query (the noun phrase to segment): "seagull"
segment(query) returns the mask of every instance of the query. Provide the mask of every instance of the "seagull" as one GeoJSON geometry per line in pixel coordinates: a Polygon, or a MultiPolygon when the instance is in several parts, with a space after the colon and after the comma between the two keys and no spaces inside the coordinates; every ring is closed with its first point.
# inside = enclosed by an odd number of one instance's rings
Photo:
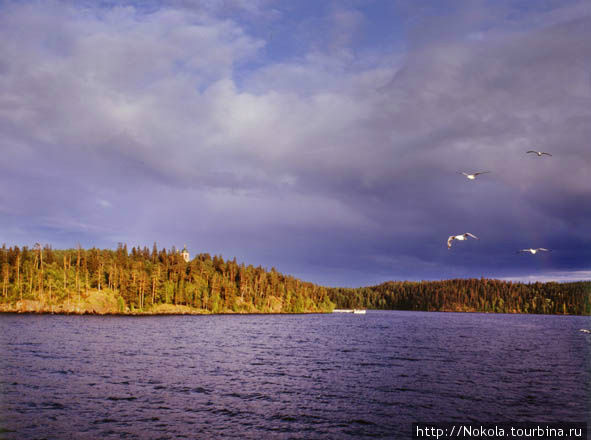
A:
{"type": "Polygon", "coordinates": [[[528,249],[523,249],[518,251],[518,253],[524,252],[528,252],[534,255],[539,251],[544,251],[549,252],[550,250],[544,248],[540,248],[532,249],[534,248],[530,248],[528,249]]]}
{"type": "Polygon", "coordinates": [[[472,174],[464,173],[466,172],[462,172],[460,173],[467,177],[467,179],[471,180],[475,180],[476,176],[486,173],[490,173],[490,171],[484,171],[480,172],[477,172],[472,174]]]}
{"type": "Polygon", "coordinates": [[[479,239],[476,236],[468,232],[460,235],[451,236],[448,238],[447,243],[448,249],[450,249],[452,244],[452,241],[457,239],[461,241],[466,240],[468,236],[473,238],[475,239],[479,239]]]}
{"type": "Polygon", "coordinates": [[[578,331],[589,334],[591,333],[591,330],[585,329],[581,329],[578,331]]]}
{"type": "Polygon", "coordinates": [[[546,152],[537,151],[531,150],[530,150],[525,153],[533,153],[537,154],[538,157],[542,157],[540,156],[545,155],[552,156],[552,155],[546,152]]]}

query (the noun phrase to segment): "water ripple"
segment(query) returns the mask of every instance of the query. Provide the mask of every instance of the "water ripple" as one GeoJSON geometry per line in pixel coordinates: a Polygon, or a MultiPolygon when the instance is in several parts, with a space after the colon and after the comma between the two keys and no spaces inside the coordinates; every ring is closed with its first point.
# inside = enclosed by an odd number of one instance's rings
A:
{"type": "Polygon", "coordinates": [[[208,438],[267,439],[406,438],[414,421],[585,421],[589,413],[590,375],[589,338],[577,331],[586,325],[586,317],[395,312],[369,312],[365,315],[179,316],[141,318],[77,316],[0,316],[0,404],[0,438],[8,440],[25,438],[136,439],[208,438]]]}

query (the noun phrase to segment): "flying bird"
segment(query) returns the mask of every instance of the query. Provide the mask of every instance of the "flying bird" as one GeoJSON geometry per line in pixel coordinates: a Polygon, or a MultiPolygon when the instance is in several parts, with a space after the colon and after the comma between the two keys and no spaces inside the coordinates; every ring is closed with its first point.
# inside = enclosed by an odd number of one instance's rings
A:
{"type": "Polygon", "coordinates": [[[450,249],[452,245],[453,240],[457,240],[462,241],[467,239],[467,237],[471,237],[475,239],[479,239],[476,236],[468,232],[460,235],[451,236],[448,238],[447,243],[448,249],[450,249]]]}
{"type": "Polygon", "coordinates": [[[542,157],[540,156],[545,155],[552,156],[552,154],[545,152],[530,150],[525,153],[533,153],[537,154],[538,157],[542,157]]]}
{"type": "Polygon", "coordinates": [[[542,251],[549,252],[550,250],[543,248],[538,248],[532,249],[534,248],[531,248],[527,249],[523,249],[518,251],[518,253],[527,252],[532,253],[530,254],[535,255],[538,251],[542,251]]]}
{"type": "Polygon", "coordinates": [[[476,176],[486,173],[490,173],[490,171],[481,171],[483,172],[478,172],[471,174],[463,172],[459,172],[462,174],[468,179],[471,180],[475,180],[476,176]]]}

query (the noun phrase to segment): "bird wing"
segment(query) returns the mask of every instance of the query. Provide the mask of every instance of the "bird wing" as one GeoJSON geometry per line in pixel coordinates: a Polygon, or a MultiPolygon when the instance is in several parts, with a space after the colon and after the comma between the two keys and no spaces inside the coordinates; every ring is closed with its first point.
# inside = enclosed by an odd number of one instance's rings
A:
{"type": "Polygon", "coordinates": [[[550,251],[548,249],[544,248],[539,248],[536,250],[543,251],[550,251]]]}
{"type": "Polygon", "coordinates": [[[448,248],[451,248],[451,244],[452,242],[455,238],[455,236],[449,236],[448,241],[447,239],[447,244],[448,248]]]}
{"type": "Polygon", "coordinates": [[[465,236],[469,236],[473,238],[477,239],[479,238],[474,235],[468,232],[463,235],[465,236]]]}
{"type": "Polygon", "coordinates": [[[532,150],[530,150],[526,152],[526,154],[529,153],[536,153],[536,154],[539,152],[532,150]]]}
{"type": "Polygon", "coordinates": [[[480,172],[474,173],[474,177],[475,176],[486,173],[490,173],[490,171],[482,171],[484,172],[480,172]]]}
{"type": "Polygon", "coordinates": [[[552,156],[552,154],[544,152],[542,152],[541,155],[545,155],[552,156]]]}
{"type": "Polygon", "coordinates": [[[516,252],[530,252],[530,249],[522,249],[518,251],[516,252]]]}
{"type": "Polygon", "coordinates": [[[464,172],[459,172],[463,175],[466,176],[470,175],[464,172]]]}

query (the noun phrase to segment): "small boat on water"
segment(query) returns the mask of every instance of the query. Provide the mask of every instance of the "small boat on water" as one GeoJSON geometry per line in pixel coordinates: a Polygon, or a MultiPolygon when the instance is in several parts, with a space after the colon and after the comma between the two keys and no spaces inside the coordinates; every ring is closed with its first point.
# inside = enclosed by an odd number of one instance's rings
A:
{"type": "Polygon", "coordinates": [[[334,308],[333,313],[345,313],[362,314],[366,314],[366,310],[364,309],[335,309],[334,308]]]}

